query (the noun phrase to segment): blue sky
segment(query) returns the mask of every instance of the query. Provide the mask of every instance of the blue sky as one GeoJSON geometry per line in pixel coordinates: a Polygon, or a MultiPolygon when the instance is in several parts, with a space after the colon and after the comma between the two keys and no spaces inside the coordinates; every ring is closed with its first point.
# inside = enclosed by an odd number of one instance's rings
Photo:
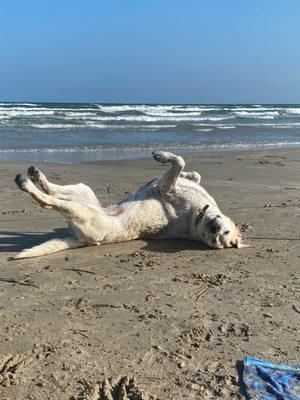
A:
{"type": "Polygon", "coordinates": [[[102,0],[1,0],[0,5],[0,99],[10,101],[128,102],[138,103],[153,102],[168,103],[300,103],[300,0],[102,0]]]}

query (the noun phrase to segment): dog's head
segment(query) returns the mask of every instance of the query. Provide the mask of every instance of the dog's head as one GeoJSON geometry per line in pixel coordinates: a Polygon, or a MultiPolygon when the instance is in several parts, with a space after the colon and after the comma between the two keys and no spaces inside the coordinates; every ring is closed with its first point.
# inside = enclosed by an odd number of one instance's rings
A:
{"type": "Polygon", "coordinates": [[[250,247],[242,243],[243,239],[238,227],[230,218],[223,214],[219,212],[213,210],[209,212],[209,205],[207,205],[201,209],[199,209],[195,220],[197,234],[200,240],[204,242],[213,248],[220,249],[231,247],[239,248],[250,247]]]}

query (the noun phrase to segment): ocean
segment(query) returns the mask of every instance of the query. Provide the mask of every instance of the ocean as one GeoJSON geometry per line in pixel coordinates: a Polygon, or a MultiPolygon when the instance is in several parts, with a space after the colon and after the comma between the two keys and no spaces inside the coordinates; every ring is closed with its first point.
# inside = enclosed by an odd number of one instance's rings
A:
{"type": "Polygon", "coordinates": [[[202,152],[300,146],[300,105],[274,104],[250,104],[241,105],[229,104],[225,105],[183,104],[166,105],[158,104],[126,104],[66,103],[16,103],[0,102],[0,161],[10,160],[17,161],[45,161],[73,163],[87,161],[143,157],[148,155],[155,149],[166,149],[177,153],[191,151],[202,152]]]}

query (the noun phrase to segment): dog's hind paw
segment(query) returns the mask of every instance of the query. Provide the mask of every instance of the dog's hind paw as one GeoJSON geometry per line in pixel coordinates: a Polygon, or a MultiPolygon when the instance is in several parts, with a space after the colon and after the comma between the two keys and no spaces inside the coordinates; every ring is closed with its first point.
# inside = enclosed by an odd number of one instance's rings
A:
{"type": "Polygon", "coordinates": [[[29,166],[27,173],[30,178],[33,182],[37,182],[39,179],[40,171],[36,167],[32,166],[30,168],[29,166]]]}
{"type": "Polygon", "coordinates": [[[19,257],[20,252],[19,254],[10,256],[6,259],[9,261],[14,261],[20,259],[24,258],[23,257],[19,257]]]}
{"type": "Polygon", "coordinates": [[[21,259],[28,258],[30,257],[29,251],[27,251],[31,249],[25,249],[20,252],[14,255],[13,255],[8,258],[9,261],[13,261],[21,259]]]}
{"type": "Polygon", "coordinates": [[[18,174],[15,178],[14,183],[15,181],[15,183],[21,190],[26,192],[28,191],[26,187],[26,182],[27,184],[28,179],[27,177],[21,174],[18,174]]]}

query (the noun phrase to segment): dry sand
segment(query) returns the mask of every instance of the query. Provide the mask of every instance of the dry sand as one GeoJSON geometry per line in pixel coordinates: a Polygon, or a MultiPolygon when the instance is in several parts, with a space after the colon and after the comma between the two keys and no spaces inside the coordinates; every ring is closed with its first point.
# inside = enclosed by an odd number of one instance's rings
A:
{"type": "MultiPolygon", "coordinates": [[[[26,172],[28,164],[1,163],[0,218],[0,296],[1,331],[0,336],[0,399],[68,400],[157,399],[166,400],[243,398],[239,377],[241,360],[246,356],[254,356],[274,361],[299,362],[299,334],[300,306],[297,302],[299,258],[299,149],[254,152],[190,155],[186,157],[186,169],[200,171],[203,184],[219,203],[222,210],[242,225],[247,240],[253,247],[249,249],[212,250],[193,242],[183,241],[138,241],[73,250],[35,259],[9,262],[7,258],[21,249],[65,233],[65,219],[53,211],[41,209],[27,194],[17,190],[12,181],[17,172],[26,172]]],[[[91,186],[105,205],[126,196],[144,182],[160,174],[165,169],[150,158],[143,160],[104,162],[74,165],[56,164],[39,165],[51,179],[61,184],[83,182],[91,186]]]]}

